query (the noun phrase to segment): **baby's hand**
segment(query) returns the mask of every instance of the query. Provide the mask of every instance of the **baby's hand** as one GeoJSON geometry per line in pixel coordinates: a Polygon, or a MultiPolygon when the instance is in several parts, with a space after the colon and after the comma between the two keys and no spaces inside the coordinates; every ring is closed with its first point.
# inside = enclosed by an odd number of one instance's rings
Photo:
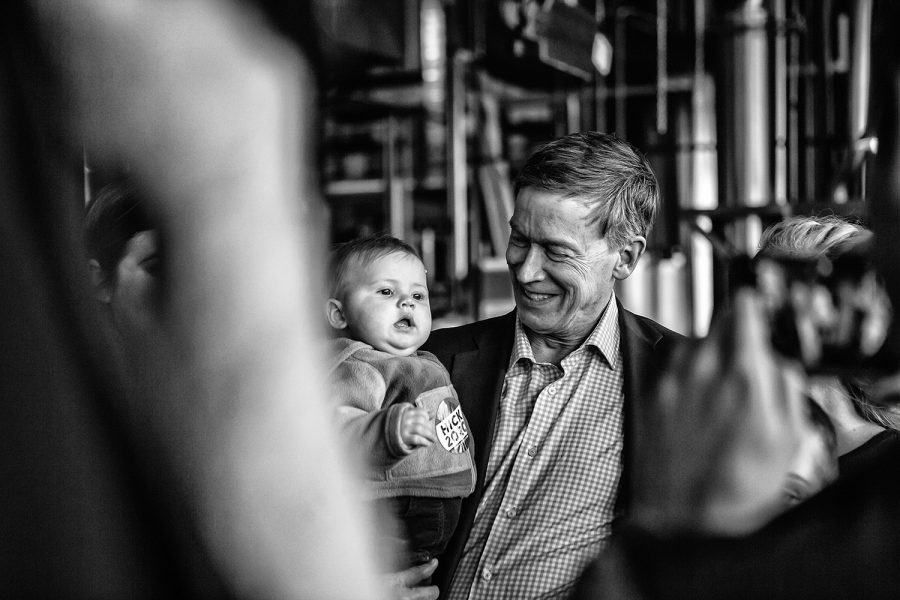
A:
{"type": "Polygon", "coordinates": [[[404,411],[400,428],[401,439],[406,446],[413,448],[428,446],[432,444],[437,440],[426,409],[415,407],[411,407],[404,411]]]}

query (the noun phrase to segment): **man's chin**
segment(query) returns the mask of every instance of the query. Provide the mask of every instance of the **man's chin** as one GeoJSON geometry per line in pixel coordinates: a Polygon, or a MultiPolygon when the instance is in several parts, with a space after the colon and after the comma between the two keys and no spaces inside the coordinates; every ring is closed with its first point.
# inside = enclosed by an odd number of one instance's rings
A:
{"type": "Polygon", "coordinates": [[[517,314],[519,319],[524,327],[533,333],[542,334],[550,333],[554,325],[559,321],[556,319],[552,319],[551,315],[547,314],[547,311],[537,310],[531,307],[517,306],[517,314]]]}

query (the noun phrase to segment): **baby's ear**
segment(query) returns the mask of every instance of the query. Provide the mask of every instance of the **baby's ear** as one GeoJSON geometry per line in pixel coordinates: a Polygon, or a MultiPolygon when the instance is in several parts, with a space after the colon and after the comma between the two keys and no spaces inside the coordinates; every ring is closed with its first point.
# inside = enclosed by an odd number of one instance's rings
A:
{"type": "Polygon", "coordinates": [[[326,317],[330,325],[335,329],[343,329],[347,328],[348,324],[344,316],[343,311],[342,303],[338,300],[334,298],[329,298],[326,304],[326,317]]]}

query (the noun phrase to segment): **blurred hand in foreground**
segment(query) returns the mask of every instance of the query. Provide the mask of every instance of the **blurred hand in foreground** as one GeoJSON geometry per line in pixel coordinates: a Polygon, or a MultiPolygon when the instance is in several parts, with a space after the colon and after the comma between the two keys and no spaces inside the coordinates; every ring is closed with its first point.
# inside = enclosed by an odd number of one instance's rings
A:
{"type": "Polygon", "coordinates": [[[770,342],[770,331],[755,291],[747,289],[737,293],[731,311],[718,321],[707,338],[682,348],[669,367],[652,402],[637,409],[634,496],[634,520],[638,525],[661,533],[677,531],[725,535],[741,535],[758,529],[783,509],[783,485],[800,440],[809,427],[797,369],[775,354],[770,342]]]}
{"type": "Polygon", "coordinates": [[[85,148],[96,166],[125,165],[157,220],[165,247],[166,286],[159,329],[148,333],[133,434],[153,473],[164,473],[174,503],[185,504],[212,564],[233,596],[256,598],[382,598],[382,589],[372,561],[372,524],[356,499],[362,496],[330,422],[319,360],[309,343],[319,335],[308,316],[316,313],[312,289],[320,289],[321,240],[315,232],[320,214],[314,182],[315,82],[306,59],[244,3],[202,0],[173,3],[89,0],[73,5],[32,1],[59,88],[55,93],[68,100],[65,126],[72,129],[70,153],[80,157],[85,148]]]}

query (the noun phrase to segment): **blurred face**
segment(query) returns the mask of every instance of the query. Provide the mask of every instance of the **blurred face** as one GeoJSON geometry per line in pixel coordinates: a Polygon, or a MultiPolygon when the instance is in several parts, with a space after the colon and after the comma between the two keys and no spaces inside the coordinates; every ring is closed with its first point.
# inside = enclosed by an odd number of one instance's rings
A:
{"type": "Polygon", "coordinates": [[[150,332],[157,330],[159,326],[158,320],[159,268],[158,242],[156,232],[151,230],[136,233],[126,244],[124,253],[116,268],[114,278],[104,284],[105,290],[104,301],[109,305],[116,328],[124,337],[140,341],[150,332]]]}
{"type": "Polygon", "coordinates": [[[809,429],[805,433],[784,484],[785,500],[787,507],[793,506],[813,496],[835,480],[837,476],[837,460],[829,450],[823,435],[810,424],[809,429]]]}
{"type": "Polygon", "coordinates": [[[427,340],[431,330],[431,317],[425,270],[421,261],[415,257],[404,253],[393,253],[377,259],[367,267],[356,262],[348,272],[344,287],[344,297],[341,302],[342,324],[352,339],[363,341],[377,349],[394,355],[405,356],[412,354],[427,340]]]}
{"type": "Polygon", "coordinates": [[[620,259],[620,252],[609,247],[605,238],[600,237],[597,225],[588,226],[589,209],[578,201],[533,188],[523,188],[517,195],[513,216],[510,221],[511,231],[506,257],[511,276],[518,315],[525,327],[533,334],[560,341],[574,342],[586,338],[596,324],[612,294],[615,278],[614,271],[620,259]]]}

